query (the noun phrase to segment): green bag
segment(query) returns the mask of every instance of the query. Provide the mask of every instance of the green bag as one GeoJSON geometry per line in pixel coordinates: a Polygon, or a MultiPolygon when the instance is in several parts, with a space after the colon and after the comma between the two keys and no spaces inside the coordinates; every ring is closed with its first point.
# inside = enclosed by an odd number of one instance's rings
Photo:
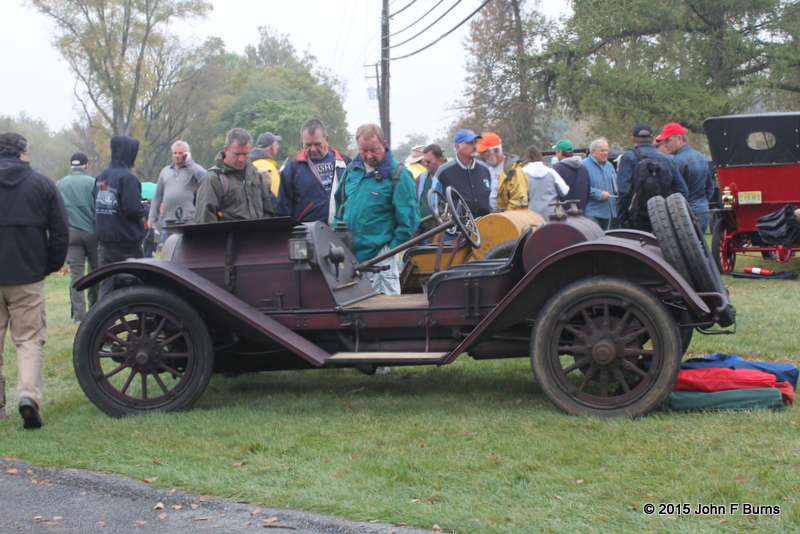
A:
{"type": "Polygon", "coordinates": [[[766,408],[778,411],[783,411],[782,393],[776,388],[755,388],[753,389],[739,389],[715,392],[673,391],[666,400],[663,406],[664,409],[675,411],[693,411],[709,409],[718,410],[749,410],[755,408],[766,408]]]}

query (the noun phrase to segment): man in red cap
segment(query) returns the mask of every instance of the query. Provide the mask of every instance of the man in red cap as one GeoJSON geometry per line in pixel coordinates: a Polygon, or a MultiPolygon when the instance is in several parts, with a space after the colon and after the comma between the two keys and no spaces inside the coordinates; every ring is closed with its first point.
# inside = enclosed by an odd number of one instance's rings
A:
{"type": "Polygon", "coordinates": [[[476,146],[480,158],[490,169],[492,180],[491,184],[490,205],[492,209],[509,210],[517,209],[521,206],[527,207],[527,178],[521,166],[521,159],[515,155],[503,153],[501,138],[496,134],[491,132],[485,132],[476,146]]]}
{"type": "Polygon", "coordinates": [[[652,231],[646,212],[633,215],[631,203],[634,195],[632,180],[634,169],[641,160],[648,158],[661,162],[670,175],[670,193],[681,193],[684,197],[688,197],[688,190],[672,158],[658,151],[653,145],[653,129],[648,123],[636,123],[632,135],[632,141],[634,148],[627,150],[620,158],[617,174],[619,218],[621,222],[626,223],[632,228],[648,231],[652,231]]]}
{"type": "Polygon", "coordinates": [[[688,188],[687,200],[704,234],[707,230],[709,219],[709,201],[712,197],[714,188],[708,161],[704,155],[689,145],[686,131],[680,124],[674,122],[666,124],[656,141],[661,143],[673,157],[678,169],[688,188]]]}

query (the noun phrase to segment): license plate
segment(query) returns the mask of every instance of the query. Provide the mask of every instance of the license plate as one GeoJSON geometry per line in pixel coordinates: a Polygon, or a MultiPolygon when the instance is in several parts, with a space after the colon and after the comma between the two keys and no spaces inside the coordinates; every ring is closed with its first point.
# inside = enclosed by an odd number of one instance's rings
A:
{"type": "Polygon", "coordinates": [[[752,192],[738,192],[738,203],[741,205],[758,204],[762,204],[762,195],[760,191],[756,191],[752,192]]]}

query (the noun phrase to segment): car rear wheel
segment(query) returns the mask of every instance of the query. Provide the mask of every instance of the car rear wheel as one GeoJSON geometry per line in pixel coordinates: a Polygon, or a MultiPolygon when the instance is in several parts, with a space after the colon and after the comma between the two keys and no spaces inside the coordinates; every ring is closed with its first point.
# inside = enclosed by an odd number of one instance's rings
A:
{"type": "Polygon", "coordinates": [[[539,313],[531,342],[531,361],[539,387],[558,408],[570,414],[608,416],[641,416],[657,408],[671,391],[676,380],[682,355],[680,334],[674,317],[652,293],[631,282],[611,277],[597,277],[578,281],[556,293],[539,313]]]}
{"type": "Polygon", "coordinates": [[[492,248],[483,256],[482,260],[487,260],[504,259],[509,258],[516,244],[516,240],[512,239],[499,244],[492,248]]]}
{"type": "Polygon", "coordinates": [[[712,232],[712,253],[721,272],[729,274],[733,271],[736,259],[736,254],[733,248],[733,236],[734,230],[728,222],[724,218],[719,218],[715,223],[712,232]]]}
{"type": "Polygon", "coordinates": [[[91,308],[79,328],[74,342],[73,361],[78,381],[88,398],[101,410],[114,417],[158,411],[166,412],[188,409],[196,402],[206,389],[213,370],[213,346],[207,328],[197,311],[181,298],[160,288],[136,286],[114,292],[91,308]]]}

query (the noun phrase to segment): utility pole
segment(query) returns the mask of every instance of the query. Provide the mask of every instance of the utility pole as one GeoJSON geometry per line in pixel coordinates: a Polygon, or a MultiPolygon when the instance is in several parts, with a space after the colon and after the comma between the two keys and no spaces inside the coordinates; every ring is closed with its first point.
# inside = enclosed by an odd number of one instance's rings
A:
{"type": "Polygon", "coordinates": [[[390,77],[389,68],[390,64],[389,33],[389,0],[383,0],[382,5],[381,52],[381,75],[379,87],[379,93],[380,95],[379,104],[381,127],[383,130],[386,138],[386,142],[391,146],[390,96],[390,85],[389,81],[390,77]]]}

